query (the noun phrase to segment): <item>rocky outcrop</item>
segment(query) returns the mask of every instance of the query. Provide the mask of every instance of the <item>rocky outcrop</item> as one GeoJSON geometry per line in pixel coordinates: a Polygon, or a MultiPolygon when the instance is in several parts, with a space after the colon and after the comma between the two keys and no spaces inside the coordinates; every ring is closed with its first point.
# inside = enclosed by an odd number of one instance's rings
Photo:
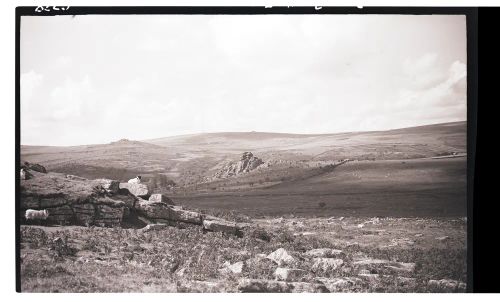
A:
{"type": "Polygon", "coordinates": [[[169,220],[172,209],[165,204],[161,202],[152,201],[146,200],[139,198],[137,203],[136,208],[140,213],[148,218],[153,219],[164,219],[169,220]]]}
{"type": "Polygon", "coordinates": [[[241,230],[245,226],[214,217],[210,219],[204,219],[204,215],[198,212],[186,210],[179,206],[175,206],[169,198],[161,194],[154,194],[150,196],[146,184],[121,184],[117,181],[108,179],[83,180],[76,178],[69,178],[59,173],[44,173],[33,171],[34,178],[21,181],[21,196],[19,217],[24,217],[25,211],[29,209],[40,210],[47,210],[49,214],[46,221],[49,223],[65,225],[71,224],[76,225],[88,225],[111,226],[134,223],[138,225],[161,223],[179,226],[190,224],[201,226],[207,231],[222,232],[234,235],[239,235],[241,230]],[[149,197],[148,201],[140,196],[149,197]]]}
{"type": "Polygon", "coordinates": [[[128,210],[135,202],[135,198],[127,192],[119,192],[117,181],[105,179],[93,180],[82,180],[74,178],[67,178],[66,175],[57,173],[46,173],[33,171],[34,178],[21,181],[21,195],[20,204],[21,212],[31,209],[46,209],[49,214],[46,222],[51,223],[65,225],[71,224],[80,225],[93,225],[112,226],[120,224],[128,210]]]}
{"type": "Polygon", "coordinates": [[[168,205],[175,205],[173,201],[169,198],[163,194],[153,194],[149,197],[149,201],[160,202],[164,203],[168,205]]]}
{"type": "Polygon", "coordinates": [[[225,178],[249,172],[255,169],[265,163],[261,159],[255,156],[250,152],[244,152],[242,155],[240,160],[236,162],[230,162],[224,165],[214,176],[214,178],[225,178]]]}
{"type": "Polygon", "coordinates": [[[95,211],[95,207],[94,204],[88,203],[84,204],[76,204],[73,206],[73,210],[75,217],[77,223],[83,225],[89,225],[93,224],[95,220],[94,219],[96,215],[95,211]]]}
{"type": "Polygon", "coordinates": [[[24,164],[20,166],[22,167],[20,168],[24,168],[26,170],[30,170],[42,173],[47,173],[47,171],[45,167],[39,164],[35,163],[24,162],[24,164]]]}
{"type": "Polygon", "coordinates": [[[96,179],[91,181],[94,183],[95,183],[96,186],[101,186],[107,193],[111,193],[112,194],[117,193],[120,188],[120,182],[115,180],[105,179],[96,179]]]}
{"type": "Polygon", "coordinates": [[[120,183],[119,185],[119,189],[126,189],[132,194],[137,197],[146,198],[148,198],[150,193],[148,188],[146,184],[138,183],[120,183]]]}
{"type": "Polygon", "coordinates": [[[181,222],[194,224],[198,225],[202,225],[202,215],[197,212],[184,210],[170,206],[162,202],[152,201],[148,200],[144,200],[139,198],[136,208],[139,212],[148,218],[155,220],[165,220],[173,222],[181,222]]]}

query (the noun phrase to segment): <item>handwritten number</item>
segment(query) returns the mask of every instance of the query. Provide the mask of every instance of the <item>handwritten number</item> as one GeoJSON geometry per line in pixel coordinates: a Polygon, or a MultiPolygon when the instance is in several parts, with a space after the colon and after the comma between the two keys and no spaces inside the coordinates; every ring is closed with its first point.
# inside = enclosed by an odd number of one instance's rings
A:
{"type": "MultiPolygon", "coordinates": [[[[51,7],[49,6],[38,6],[35,8],[35,12],[40,12],[45,11],[49,12],[51,11],[51,7]]],[[[52,10],[54,11],[58,11],[60,10],[64,11],[69,9],[71,7],[69,6],[60,8],[56,6],[52,6],[52,10]]]]}

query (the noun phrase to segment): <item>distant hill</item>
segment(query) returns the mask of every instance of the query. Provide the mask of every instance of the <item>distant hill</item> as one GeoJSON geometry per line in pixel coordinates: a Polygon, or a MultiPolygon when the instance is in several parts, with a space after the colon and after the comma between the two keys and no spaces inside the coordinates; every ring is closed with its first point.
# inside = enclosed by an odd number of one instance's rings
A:
{"type": "Polygon", "coordinates": [[[42,164],[52,171],[78,175],[89,178],[107,177],[125,180],[138,174],[146,174],[162,173],[174,179],[192,183],[201,182],[208,176],[212,175],[222,163],[232,160],[238,160],[243,152],[249,151],[266,162],[289,161],[291,166],[294,162],[315,161],[330,161],[348,158],[361,160],[421,158],[449,154],[453,152],[466,153],[466,122],[455,122],[383,131],[359,132],[328,134],[299,134],[252,132],[231,132],[198,134],[177,136],[140,141],[124,140],[105,144],[64,147],[38,146],[21,146],[21,160],[42,164]]]}
{"type": "Polygon", "coordinates": [[[443,149],[455,149],[465,153],[466,145],[466,122],[454,122],[450,123],[438,124],[382,131],[337,133],[333,134],[298,134],[255,132],[229,132],[198,134],[177,136],[147,140],[145,142],[158,145],[181,149],[192,152],[205,151],[228,154],[233,153],[239,153],[249,150],[253,152],[286,151],[304,152],[306,154],[316,156],[332,148],[361,146],[373,144],[377,145],[384,144],[398,144],[427,145],[431,148],[443,149]]]}

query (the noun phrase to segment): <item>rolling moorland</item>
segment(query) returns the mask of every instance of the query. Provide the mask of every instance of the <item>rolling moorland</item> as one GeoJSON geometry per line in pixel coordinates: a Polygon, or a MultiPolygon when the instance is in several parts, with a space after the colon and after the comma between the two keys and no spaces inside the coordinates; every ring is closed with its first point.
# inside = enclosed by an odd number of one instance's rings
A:
{"type": "Polygon", "coordinates": [[[183,205],[209,209],[233,210],[255,217],[283,215],[330,216],[334,215],[353,216],[433,217],[450,216],[466,216],[466,122],[458,122],[385,131],[335,134],[307,135],[260,133],[226,133],[190,135],[144,141],[121,140],[110,144],[66,147],[21,146],[21,160],[43,164],[49,171],[77,175],[91,179],[100,178],[116,179],[123,182],[138,175],[142,175],[146,183],[160,174],[174,182],[175,186],[155,186],[154,190],[169,195],[183,205]],[[223,178],[214,178],[215,174],[227,163],[238,161],[242,153],[248,151],[262,159],[265,164],[250,172],[223,178]],[[342,165],[335,165],[341,160],[350,159],[342,165]],[[457,154],[451,158],[446,157],[452,154],[457,154]]]}
{"type": "Polygon", "coordinates": [[[464,292],[466,279],[466,121],[385,131],[312,135],[249,132],[198,134],[139,141],[122,140],[108,144],[69,147],[21,146],[21,160],[43,165],[50,173],[46,176],[37,176],[30,181],[35,185],[42,179],[49,184],[67,174],[88,179],[107,178],[124,182],[140,174],[151,192],[164,194],[185,209],[248,225],[241,236],[210,232],[194,225],[175,225],[149,231],[139,226],[102,227],[98,226],[21,225],[22,290],[57,292],[249,292],[464,292]]]}

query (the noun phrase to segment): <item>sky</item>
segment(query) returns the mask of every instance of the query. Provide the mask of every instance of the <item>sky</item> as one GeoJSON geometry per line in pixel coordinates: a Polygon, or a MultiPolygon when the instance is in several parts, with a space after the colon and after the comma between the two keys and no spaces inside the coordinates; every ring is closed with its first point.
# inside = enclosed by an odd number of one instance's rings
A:
{"type": "Polygon", "coordinates": [[[74,16],[23,16],[21,20],[21,145],[77,145],[107,143],[124,138],[138,140],[196,133],[253,131],[309,134],[382,130],[466,120],[466,16],[421,15],[100,15],[74,16]]]}

